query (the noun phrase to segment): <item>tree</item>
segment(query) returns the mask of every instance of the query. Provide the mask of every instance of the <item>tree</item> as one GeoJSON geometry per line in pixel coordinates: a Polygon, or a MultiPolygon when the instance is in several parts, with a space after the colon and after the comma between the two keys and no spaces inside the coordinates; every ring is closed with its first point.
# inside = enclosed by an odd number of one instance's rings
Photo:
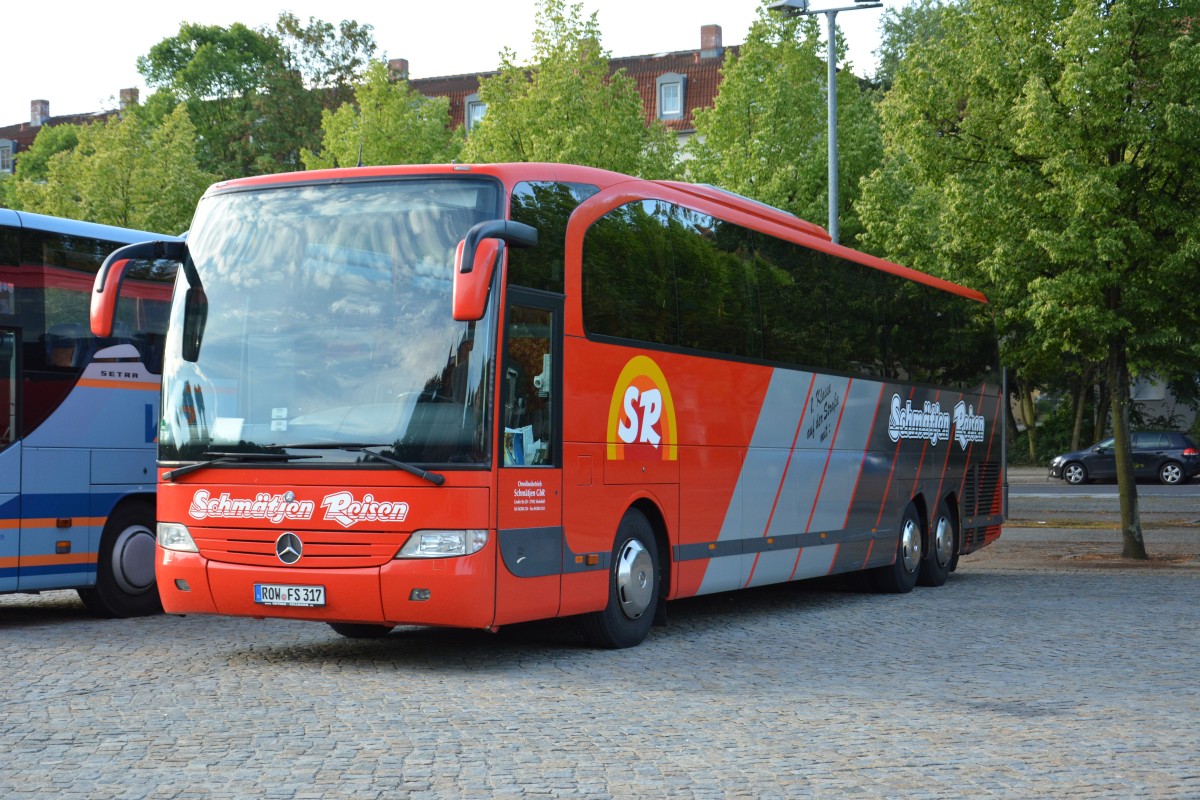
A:
{"type": "Polygon", "coordinates": [[[136,111],[77,128],[78,143],[74,148],[57,153],[49,159],[44,180],[21,179],[13,182],[12,193],[15,206],[29,211],[125,227],[173,234],[187,229],[199,197],[214,178],[197,168],[195,152],[195,133],[184,107],[180,106],[157,126],[136,111]]]}
{"type": "Polygon", "coordinates": [[[19,183],[46,181],[49,161],[55,154],[73,149],[78,143],[78,126],[69,124],[42,127],[30,148],[22,153],[15,163],[14,174],[0,176],[0,207],[20,207],[20,201],[16,195],[19,183]]]}
{"type": "Polygon", "coordinates": [[[450,130],[449,103],[448,98],[426,98],[411,88],[407,80],[390,81],[387,67],[380,61],[369,66],[364,82],[355,89],[355,104],[346,103],[334,112],[327,111],[322,114],[322,150],[318,155],[306,150],[301,155],[307,169],[354,166],[359,163],[370,165],[418,163],[444,163],[456,159],[462,147],[462,133],[450,130]]]}
{"type": "MultiPolygon", "coordinates": [[[[713,107],[695,112],[697,135],[688,142],[687,151],[694,158],[686,163],[689,179],[721,186],[820,223],[828,221],[828,161],[827,66],[819,36],[820,26],[813,17],[788,17],[765,9],[761,6],[739,55],[725,63],[722,82],[713,107]]],[[[855,209],[860,178],[880,163],[883,151],[879,120],[872,100],[846,66],[838,72],[838,115],[840,224],[843,240],[852,241],[859,228],[855,209]]],[[[837,43],[840,64],[846,53],[843,40],[837,43]]]]}
{"type": "Polygon", "coordinates": [[[320,91],[322,107],[329,109],[338,107],[353,96],[355,84],[363,79],[376,50],[372,26],[345,19],[336,27],[328,22],[310,16],[305,27],[293,13],[283,11],[276,21],[275,32],[288,55],[286,67],[301,74],[305,87],[320,91]]]}
{"type": "Polygon", "coordinates": [[[621,71],[609,76],[609,53],[601,48],[601,37],[595,12],[584,22],[579,3],[567,8],[562,0],[539,0],[531,64],[517,65],[513,51],[503,50],[499,75],[482,80],[478,95],[487,108],[485,117],[470,133],[463,154],[464,160],[476,162],[535,161],[584,164],[648,178],[670,178],[675,172],[676,145],[673,136],[659,120],[647,127],[643,105],[634,81],[621,71]]]}
{"type": "Polygon", "coordinates": [[[916,43],[930,43],[940,41],[942,13],[947,4],[952,4],[956,0],[918,0],[897,8],[891,8],[884,11],[881,24],[882,33],[879,51],[879,66],[874,79],[885,89],[891,88],[896,73],[904,62],[908,49],[916,43]]]}
{"type": "Polygon", "coordinates": [[[251,29],[239,22],[227,27],[183,23],[178,34],[158,42],[138,62],[138,68],[149,84],[185,102],[199,134],[202,167],[225,178],[299,168],[301,150],[318,146],[321,109],[339,104],[375,48],[371,27],[345,20],[335,32],[332,25],[310,17],[307,28],[293,15],[285,12],[279,16],[275,31],[251,29]]]}
{"type": "Polygon", "coordinates": [[[938,46],[913,45],[883,106],[888,162],[871,180],[863,213],[873,241],[902,247],[903,226],[923,224],[920,238],[941,273],[985,288],[996,302],[1009,356],[1041,367],[1068,358],[1103,361],[1109,390],[1121,495],[1123,556],[1146,558],[1132,467],[1129,428],[1130,371],[1154,370],[1176,375],[1200,371],[1200,350],[1194,333],[1200,320],[1193,297],[1200,244],[1194,210],[1200,197],[1200,49],[1194,27],[1195,5],[1158,0],[1071,3],[1046,0],[1013,5],[991,0],[974,0],[947,9],[938,46]]]}

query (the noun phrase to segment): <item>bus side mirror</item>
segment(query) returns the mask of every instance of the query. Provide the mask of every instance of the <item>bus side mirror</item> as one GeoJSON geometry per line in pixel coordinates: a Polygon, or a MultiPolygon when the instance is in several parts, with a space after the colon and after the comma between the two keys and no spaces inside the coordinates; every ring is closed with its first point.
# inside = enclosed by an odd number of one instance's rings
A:
{"type": "Polygon", "coordinates": [[[185,297],[185,307],[182,336],[182,358],[189,362],[196,362],[199,356],[201,343],[206,325],[208,307],[206,295],[202,287],[195,287],[187,289],[185,297]]]}
{"type": "Polygon", "coordinates": [[[488,292],[496,266],[500,263],[504,250],[504,244],[500,239],[490,238],[479,241],[473,255],[470,269],[463,271],[462,266],[465,241],[460,242],[457,249],[453,285],[453,318],[458,321],[476,321],[482,318],[486,307],[488,292]]]}
{"type": "Polygon", "coordinates": [[[537,229],[519,222],[503,220],[492,220],[476,224],[469,231],[456,250],[453,280],[453,319],[460,321],[476,321],[482,317],[486,309],[488,291],[497,265],[501,263],[506,243],[521,247],[535,247],[539,238],[537,229]]]}
{"type": "MultiPolygon", "coordinates": [[[[101,338],[111,337],[114,325],[117,301],[120,295],[120,289],[131,261],[138,260],[154,261],[163,259],[184,262],[185,246],[183,240],[141,242],[121,247],[109,254],[96,274],[90,306],[90,322],[92,333],[101,338]]],[[[185,272],[190,266],[189,283],[195,268],[185,263],[185,272]]]]}
{"type": "Polygon", "coordinates": [[[130,259],[123,259],[110,263],[106,261],[96,279],[96,287],[91,297],[90,310],[90,325],[93,335],[102,338],[110,338],[114,326],[117,300],[119,296],[119,288],[124,279],[124,274],[130,263],[130,259]],[[107,280],[102,282],[102,274],[107,280]]]}

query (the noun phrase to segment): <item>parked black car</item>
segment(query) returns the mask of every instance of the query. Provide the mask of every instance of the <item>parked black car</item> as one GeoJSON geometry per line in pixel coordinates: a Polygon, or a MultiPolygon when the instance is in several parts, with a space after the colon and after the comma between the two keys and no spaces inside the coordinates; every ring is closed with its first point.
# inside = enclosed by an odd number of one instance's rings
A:
{"type": "MultiPolygon", "coordinates": [[[[1136,477],[1156,479],[1164,484],[1178,484],[1200,474],[1200,450],[1194,440],[1186,434],[1178,431],[1145,431],[1132,433],[1132,449],[1136,477]]],[[[1108,438],[1087,449],[1056,456],[1050,463],[1050,477],[1063,478],[1069,484],[1079,484],[1094,480],[1112,480],[1116,478],[1114,439],[1108,438]]]]}

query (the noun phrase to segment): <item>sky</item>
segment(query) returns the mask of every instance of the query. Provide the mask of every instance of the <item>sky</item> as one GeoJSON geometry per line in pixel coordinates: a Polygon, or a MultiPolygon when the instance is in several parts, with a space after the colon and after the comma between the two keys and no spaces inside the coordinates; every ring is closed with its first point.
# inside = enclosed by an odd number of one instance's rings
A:
{"type": "MultiPolygon", "coordinates": [[[[4,41],[0,51],[0,127],[29,121],[31,100],[48,100],[52,117],[115,108],[120,89],[136,87],[144,100],[150,93],[136,68],[136,60],[160,40],[176,35],[182,22],[228,26],[238,21],[250,27],[272,26],[280,13],[288,10],[305,22],[310,16],[333,23],[348,19],[373,26],[378,56],[408,59],[413,79],[494,70],[504,47],[514,50],[520,63],[530,58],[535,0],[455,0],[446,3],[417,0],[316,2],[312,0],[206,0],[190,8],[183,3],[134,1],[123,3],[52,4],[48,7],[36,2],[9,2],[4,13],[4,41]]],[[[585,15],[596,11],[604,48],[618,58],[700,48],[700,26],[719,24],[725,46],[744,43],[760,0],[582,0],[585,15]]],[[[882,8],[838,13],[837,20],[848,41],[849,59],[856,74],[869,75],[875,71],[882,8]]],[[[852,5],[841,0],[814,0],[814,8],[852,5]]]]}

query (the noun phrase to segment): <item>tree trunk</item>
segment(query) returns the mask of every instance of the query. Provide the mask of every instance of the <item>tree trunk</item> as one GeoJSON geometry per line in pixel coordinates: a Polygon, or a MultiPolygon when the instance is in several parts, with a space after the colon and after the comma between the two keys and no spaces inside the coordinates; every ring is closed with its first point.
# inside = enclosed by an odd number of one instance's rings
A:
{"type": "Polygon", "coordinates": [[[1097,384],[1097,403],[1094,421],[1092,443],[1099,442],[1104,438],[1111,402],[1110,382],[1102,380],[1097,384]]]}
{"type": "Polygon", "coordinates": [[[1080,441],[1088,397],[1092,389],[1090,381],[1091,369],[1085,367],[1078,383],[1075,405],[1075,417],[1070,447],[1072,451],[1079,450],[1082,445],[1080,441]]]}
{"type": "Polygon", "coordinates": [[[1122,558],[1147,560],[1148,556],[1143,539],[1132,453],[1129,417],[1130,405],[1130,382],[1124,340],[1110,343],[1107,368],[1112,412],[1115,456],[1120,500],[1122,539],[1122,558]]]}
{"type": "Polygon", "coordinates": [[[1019,399],[1022,417],[1025,422],[1029,449],[1030,463],[1037,463],[1036,432],[1036,409],[1033,401],[1031,388],[1023,381],[1018,380],[1019,392],[1019,399]]]}

